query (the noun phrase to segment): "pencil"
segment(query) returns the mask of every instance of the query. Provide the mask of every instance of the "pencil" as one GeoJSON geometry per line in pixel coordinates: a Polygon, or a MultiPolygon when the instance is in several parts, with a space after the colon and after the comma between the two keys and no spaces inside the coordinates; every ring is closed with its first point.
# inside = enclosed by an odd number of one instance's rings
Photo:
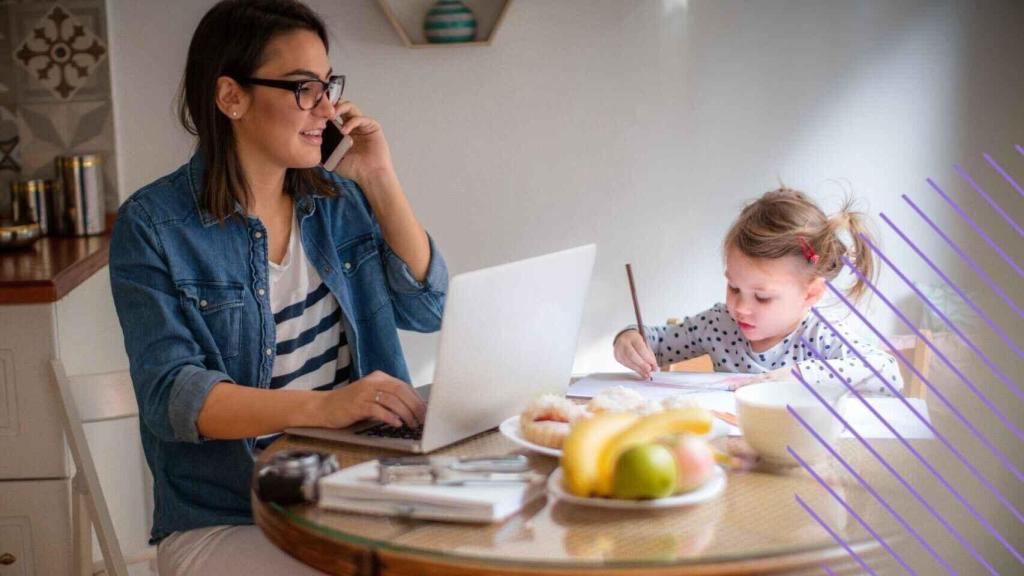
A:
{"type": "MultiPolygon", "coordinates": [[[[625,266],[629,284],[638,330],[646,346],[647,344],[647,340],[636,291],[635,284],[631,268],[631,264],[627,263],[625,266]]],[[[653,375],[649,378],[653,381],[653,375]]]]}

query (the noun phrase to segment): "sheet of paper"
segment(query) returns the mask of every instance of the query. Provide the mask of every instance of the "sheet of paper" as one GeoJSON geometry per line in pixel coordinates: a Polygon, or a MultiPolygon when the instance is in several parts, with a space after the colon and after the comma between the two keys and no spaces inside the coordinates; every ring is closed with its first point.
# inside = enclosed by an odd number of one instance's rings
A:
{"type": "MultiPolygon", "coordinates": [[[[589,398],[606,388],[614,386],[623,386],[636,391],[647,399],[659,401],[665,398],[680,395],[706,408],[736,414],[737,410],[733,392],[696,387],[701,385],[712,386],[733,375],[722,373],[658,373],[664,377],[647,382],[630,373],[598,373],[589,375],[572,384],[567,393],[568,397],[589,398]]],[[[898,398],[884,397],[866,397],[867,402],[897,431],[906,439],[926,439],[934,437],[930,430],[898,398]]],[[[863,438],[895,438],[891,431],[856,397],[851,396],[846,399],[844,418],[863,438]]],[[[926,403],[922,399],[911,398],[907,401],[930,423],[930,419],[926,403]]],[[[739,428],[730,426],[730,436],[742,435],[739,428]]],[[[844,430],[842,436],[848,438],[853,437],[849,430],[844,430]]]]}
{"type": "Polygon", "coordinates": [[[643,380],[634,373],[599,373],[591,374],[570,385],[567,393],[568,397],[591,398],[605,388],[616,386],[622,386],[635,390],[647,398],[658,400],[662,398],[683,393],[696,393],[711,390],[721,390],[727,388],[722,382],[737,375],[722,373],[657,372],[651,380],[643,380]]]}
{"type": "MultiPolygon", "coordinates": [[[[930,429],[910,410],[898,398],[878,397],[864,399],[898,432],[906,439],[929,439],[934,437],[930,429]]],[[[895,438],[891,431],[857,398],[851,396],[847,401],[844,417],[853,429],[865,438],[895,438]]],[[[908,402],[930,423],[928,408],[923,399],[909,397],[908,402]]],[[[854,437],[849,430],[845,430],[842,437],[854,437]]]]}

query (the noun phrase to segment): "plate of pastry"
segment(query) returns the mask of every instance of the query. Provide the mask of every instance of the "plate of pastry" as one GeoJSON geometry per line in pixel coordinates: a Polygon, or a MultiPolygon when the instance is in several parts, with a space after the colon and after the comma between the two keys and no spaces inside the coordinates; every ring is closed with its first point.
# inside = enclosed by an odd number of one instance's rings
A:
{"type": "MultiPolygon", "coordinates": [[[[660,401],[645,400],[639,393],[623,386],[615,386],[603,390],[583,405],[565,397],[552,394],[545,394],[531,402],[522,413],[506,419],[499,426],[499,431],[511,441],[536,453],[557,457],[562,455],[562,445],[574,422],[605,411],[629,411],[644,415],[667,409],[676,408],[691,403],[684,395],[668,397],[660,401]]],[[[729,434],[729,426],[715,418],[707,438],[711,439],[729,434]]]]}

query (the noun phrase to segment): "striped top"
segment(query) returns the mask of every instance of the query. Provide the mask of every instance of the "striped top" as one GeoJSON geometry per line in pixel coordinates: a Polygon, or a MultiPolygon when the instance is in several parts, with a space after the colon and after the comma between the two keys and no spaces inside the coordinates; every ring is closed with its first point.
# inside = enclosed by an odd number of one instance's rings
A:
{"type": "Polygon", "coordinates": [[[298,222],[293,222],[287,253],[280,264],[269,262],[270,298],[276,329],[276,351],[270,389],[328,390],[349,381],[351,365],[341,308],[306,257],[300,239],[298,222]]]}
{"type": "MultiPolygon", "coordinates": [[[[270,299],[276,330],[276,352],[269,389],[328,390],[350,382],[351,360],[340,306],[305,255],[300,238],[298,222],[293,220],[287,252],[280,265],[268,260],[270,299]]],[[[281,433],[273,433],[256,438],[256,451],[261,451],[271,444],[281,433]]]]}

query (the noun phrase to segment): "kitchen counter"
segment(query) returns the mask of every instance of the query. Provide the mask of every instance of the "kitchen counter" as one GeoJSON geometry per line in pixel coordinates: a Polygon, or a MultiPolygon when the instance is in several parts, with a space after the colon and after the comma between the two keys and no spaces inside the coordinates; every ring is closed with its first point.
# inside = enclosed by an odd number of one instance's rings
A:
{"type": "Polygon", "coordinates": [[[85,281],[108,263],[110,237],[108,233],[103,235],[84,237],[43,237],[26,249],[0,252],[0,305],[56,302],[85,281]]]}

